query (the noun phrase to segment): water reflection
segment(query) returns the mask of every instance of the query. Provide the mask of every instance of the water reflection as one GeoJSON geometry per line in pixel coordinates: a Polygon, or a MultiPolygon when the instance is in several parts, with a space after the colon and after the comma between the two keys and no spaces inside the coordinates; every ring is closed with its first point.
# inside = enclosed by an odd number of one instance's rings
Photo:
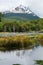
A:
{"type": "Polygon", "coordinates": [[[21,65],[19,64],[12,64],[15,65],[21,65]]]}
{"type": "Polygon", "coordinates": [[[39,46],[39,47],[33,49],[27,50],[20,50],[19,52],[19,50],[8,52],[0,52],[0,65],[10,65],[15,64],[28,65],[34,65],[35,61],[34,63],[34,60],[43,60],[43,47],[39,46]]]}

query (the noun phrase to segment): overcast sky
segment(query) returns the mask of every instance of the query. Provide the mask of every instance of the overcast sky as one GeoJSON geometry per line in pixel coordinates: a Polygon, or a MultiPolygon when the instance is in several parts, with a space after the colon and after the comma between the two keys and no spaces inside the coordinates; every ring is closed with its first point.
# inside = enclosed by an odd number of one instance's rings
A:
{"type": "Polygon", "coordinates": [[[0,0],[0,11],[10,10],[9,9],[11,10],[12,8],[16,8],[14,7],[21,5],[19,4],[26,6],[27,6],[36,14],[41,17],[43,17],[43,0],[0,0]]]}

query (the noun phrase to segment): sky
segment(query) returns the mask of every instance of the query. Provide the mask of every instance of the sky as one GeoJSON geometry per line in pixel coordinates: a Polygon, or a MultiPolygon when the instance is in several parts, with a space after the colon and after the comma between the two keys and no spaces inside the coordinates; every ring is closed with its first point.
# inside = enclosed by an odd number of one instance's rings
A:
{"type": "Polygon", "coordinates": [[[20,5],[28,6],[34,13],[40,17],[43,17],[43,0],[0,0],[0,11],[10,10],[20,5]]]}

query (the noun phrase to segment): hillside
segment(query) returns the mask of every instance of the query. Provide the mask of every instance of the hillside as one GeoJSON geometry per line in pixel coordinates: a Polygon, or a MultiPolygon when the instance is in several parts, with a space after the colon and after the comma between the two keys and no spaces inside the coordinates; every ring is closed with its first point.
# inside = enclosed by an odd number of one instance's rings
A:
{"type": "Polygon", "coordinates": [[[4,18],[10,19],[21,20],[34,20],[39,18],[34,12],[29,9],[31,8],[21,5],[20,5],[16,7],[11,9],[12,10],[7,11],[9,10],[2,12],[4,14],[4,18]]]}
{"type": "Polygon", "coordinates": [[[40,18],[38,16],[34,15],[31,13],[32,14],[22,13],[6,13],[5,15],[4,13],[4,18],[11,19],[22,20],[34,20],[40,18]]]}

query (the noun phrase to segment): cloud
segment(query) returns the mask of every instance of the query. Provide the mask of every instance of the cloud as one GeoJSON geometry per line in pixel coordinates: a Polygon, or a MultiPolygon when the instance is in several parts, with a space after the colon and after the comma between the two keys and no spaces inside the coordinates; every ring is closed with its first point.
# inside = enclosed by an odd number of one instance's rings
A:
{"type": "Polygon", "coordinates": [[[43,0],[0,0],[0,11],[8,10],[20,5],[21,4],[25,6],[27,6],[36,14],[41,17],[43,17],[43,0]]]}
{"type": "Polygon", "coordinates": [[[26,6],[27,6],[37,15],[42,18],[43,18],[43,0],[23,0],[22,3],[23,4],[26,6]]]}
{"type": "Polygon", "coordinates": [[[11,9],[14,7],[15,7],[19,4],[20,0],[0,0],[0,11],[3,11],[11,9]]]}
{"type": "Polygon", "coordinates": [[[32,11],[40,17],[43,17],[43,0],[31,0],[30,3],[30,5],[29,6],[32,11]]]}

